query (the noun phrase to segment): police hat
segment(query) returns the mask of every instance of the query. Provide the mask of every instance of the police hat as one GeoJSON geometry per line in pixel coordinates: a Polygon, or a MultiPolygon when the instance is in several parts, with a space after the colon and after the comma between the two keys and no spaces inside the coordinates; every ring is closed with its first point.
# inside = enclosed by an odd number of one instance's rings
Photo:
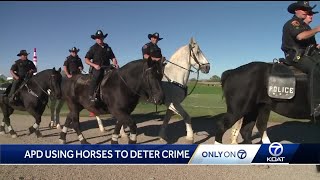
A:
{"type": "Polygon", "coordinates": [[[317,6],[315,4],[312,8],[309,4],[309,1],[297,1],[297,2],[290,4],[287,9],[289,13],[294,14],[295,14],[295,10],[300,9],[304,10],[308,10],[308,11],[313,9],[317,6]]]}
{"type": "Polygon", "coordinates": [[[148,34],[148,37],[151,41],[151,37],[154,37],[158,39],[159,42],[160,40],[164,39],[159,37],[159,33],[155,32],[157,33],[152,34],[148,34]]]}
{"type": "Polygon", "coordinates": [[[311,10],[312,11],[308,11],[308,15],[313,15],[318,13],[320,12],[316,11],[315,12],[311,10]]]}
{"type": "Polygon", "coordinates": [[[80,49],[78,49],[75,47],[73,47],[73,48],[68,51],[71,52],[76,52],[76,53],[80,51],[80,49]]]}
{"type": "Polygon", "coordinates": [[[24,50],[20,50],[20,53],[16,55],[19,56],[23,55],[28,56],[26,55],[31,54],[26,52],[28,51],[24,50]]]}
{"type": "Polygon", "coordinates": [[[105,38],[109,35],[107,34],[104,35],[102,31],[103,30],[99,30],[94,34],[96,35],[91,35],[91,38],[95,40],[97,38],[105,38]]]}

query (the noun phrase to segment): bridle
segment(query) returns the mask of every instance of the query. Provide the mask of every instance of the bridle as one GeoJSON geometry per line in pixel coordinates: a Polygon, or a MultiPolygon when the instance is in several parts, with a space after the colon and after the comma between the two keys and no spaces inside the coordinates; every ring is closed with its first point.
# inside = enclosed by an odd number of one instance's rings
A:
{"type": "MultiPolygon", "coordinates": [[[[153,93],[149,79],[149,74],[151,73],[146,73],[150,71],[155,67],[149,67],[145,69],[143,69],[142,78],[143,81],[147,75],[147,80],[148,88],[150,89],[150,93],[152,98],[154,97],[154,93],[153,93]]],[[[129,86],[125,80],[124,79],[119,72],[120,71],[117,71],[120,78],[131,92],[141,97],[142,95],[140,93],[133,89],[129,87],[129,86]]]]}
{"type": "MultiPolygon", "coordinates": [[[[189,57],[188,61],[189,63],[192,57],[194,61],[195,61],[198,66],[198,68],[197,69],[194,65],[190,65],[195,69],[196,69],[197,77],[196,82],[194,86],[190,92],[190,93],[186,94],[188,95],[192,94],[198,82],[199,76],[199,72],[201,68],[202,67],[211,63],[200,63],[196,55],[195,54],[193,48],[194,50],[195,46],[192,46],[190,42],[189,47],[189,57]]],[[[180,87],[184,89],[187,89],[187,85],[183,85],[177,82],[172,80],[164,73],[163,73],[167,80],[172,83],[179,86],[180,87]]],[[[188,69],[170,61],[166,60],[165,61],[174,65],[182,69],[186,70],[190,72],[195,73],[193,70],[189,69],[188,69]]]]}

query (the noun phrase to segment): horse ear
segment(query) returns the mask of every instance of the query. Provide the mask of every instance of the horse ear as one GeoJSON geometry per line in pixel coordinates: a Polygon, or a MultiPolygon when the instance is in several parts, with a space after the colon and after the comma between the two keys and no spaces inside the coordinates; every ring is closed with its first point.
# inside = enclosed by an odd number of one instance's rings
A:
{"type": "Polygon", "coordinates": [[[53,70],[55,71],[56,70],[54,66],[53,70]]]}
{"type": "Polygon", "coordinates": [[[195,42],[193,37],[191,37],[190,44],[194,44],[194,42],[195,42]]]}
{"type": "Polygon", "coordinates": [[[58,72],[61,72],[61,66],[58,70],[58,72]]]}

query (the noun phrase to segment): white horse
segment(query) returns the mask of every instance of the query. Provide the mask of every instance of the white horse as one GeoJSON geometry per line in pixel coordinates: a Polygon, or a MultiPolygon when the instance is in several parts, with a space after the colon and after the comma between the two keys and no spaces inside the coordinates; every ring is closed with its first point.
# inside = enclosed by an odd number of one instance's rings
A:
{"type": "Polygon", "coordinates": [[[190,143],[194,143],[194,135],[192,127],[191,118],[181,105],[181,104],[187,95],[187,84],[191,70],[191,67],[194,67],[197,71],[198,74],[201,69],[201,72],[207,74],[210,70],[210,64],[201,50],[199,46],[193,38],[191,38],[190,43],[178,49],[172,56],[169,61],[166,65],[164,70],[163,85],[163,90],[165,95],[165,99],[164,103],[167,107],[166,113],[163,119],[163,123],[161,127],[159,135],[162,141],[167,139],[166,132],[167,127],[171,117],[174,113],[182,116],[184,121],[186,125],[186,129],[187,133],[186,140],[190,143]]]}

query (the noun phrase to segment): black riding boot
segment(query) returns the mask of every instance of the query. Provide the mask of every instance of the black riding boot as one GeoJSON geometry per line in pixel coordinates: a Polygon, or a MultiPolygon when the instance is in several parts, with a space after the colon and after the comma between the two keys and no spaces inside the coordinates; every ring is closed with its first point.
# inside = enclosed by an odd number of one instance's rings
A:
{"type": "Polygon", "coordinates": [[[91,104],[94,104],[97,100],[96,95],[95,97],[95,93],[94,90],[95,92],[96,80],[93,79],[90,85],[89,90],[89,100],[91,104]]]}
{"type": "Polygon", "coordinates": [[[15,80],[14,82],[13,80],[12,86],[8,95],[9,101],[10,104],[15,102],[14,96],[15,92],[16,89],[19,83],[19,81],[15,80]]]}

